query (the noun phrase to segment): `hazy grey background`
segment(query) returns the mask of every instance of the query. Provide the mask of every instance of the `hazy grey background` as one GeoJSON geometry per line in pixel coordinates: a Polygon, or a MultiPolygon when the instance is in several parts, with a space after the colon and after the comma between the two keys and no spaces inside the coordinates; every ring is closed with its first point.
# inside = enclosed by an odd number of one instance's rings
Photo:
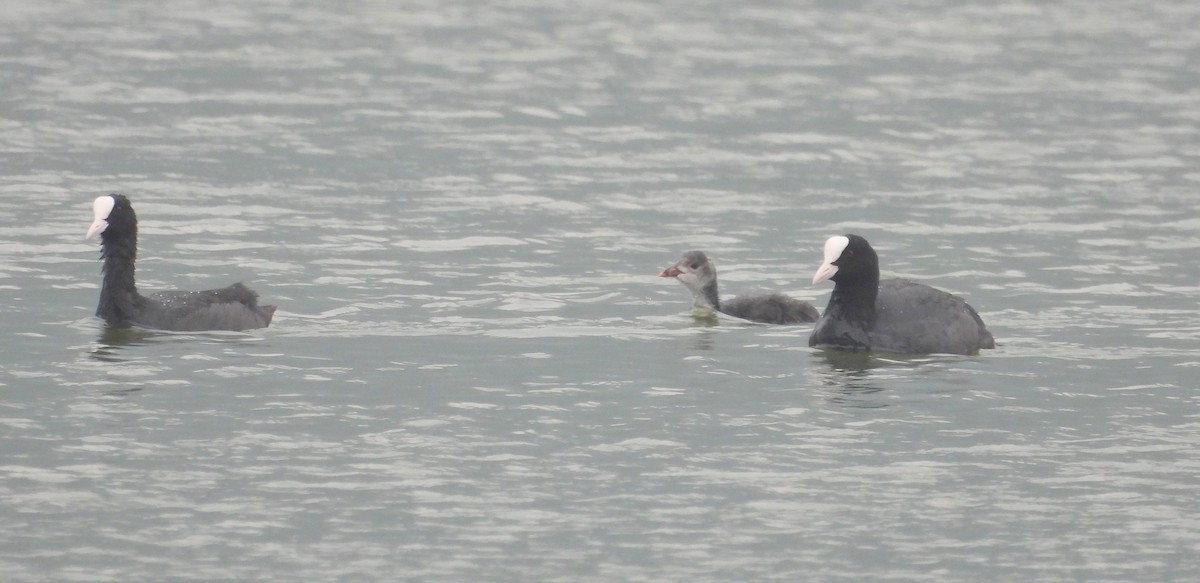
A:
{"type": "Polygon", "coordinates": [[[42,2],[11,0],[0,15],[0,521],[0,579],[22,581],[1190,581],[1200,569],[1200,419],[1195,377],[1199,366],[1200,3],[1178,2],[507,2],[254,3],[42,2]],[[683,286],[654,276],[686,249],[703,248],[716,260],[726,292],[781,290],[824,306],[830,287],[808,285],[826,237],[852,230],[876,243],[886,275],[910,276],[965,296],[981,313],[1002,346],[978,357],[848,358],[808,350],[806,328],[695,324],[683,286]],[[215,287],[242,279],[281,308],[271,329],[245,334],[106,334],[92,316],[99,289],[98,247],[82,239],[95,195],[127,192],[141,217],[140,285],[146,290],[215,287]]]}

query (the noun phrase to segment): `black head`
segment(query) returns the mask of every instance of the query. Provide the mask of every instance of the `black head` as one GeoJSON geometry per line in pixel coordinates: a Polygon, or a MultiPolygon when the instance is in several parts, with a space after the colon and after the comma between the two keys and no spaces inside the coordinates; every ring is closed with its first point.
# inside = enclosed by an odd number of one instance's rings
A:
{"type": "Polygon", "coordinates": [[[94,220],[86,234],[86,238],[90,238],[100,234],[103,241],[127,237],[137,237],[137,218],[129,200],[125,195],[115,193],[98,197],[93,204],[94,220]]]}
{"type": "Polygon", "coordinates": [[[834,236],[827,240],[824,251],[824,262],[816,272],[813,279],[814,284],[827,280],[831,280],[838,284],[851,284],[859,282],[869,282],[877,284],[879,279],[879,268],[877,254],[865,239],[858,235],[849,234],[842,236],[834,236]]]}

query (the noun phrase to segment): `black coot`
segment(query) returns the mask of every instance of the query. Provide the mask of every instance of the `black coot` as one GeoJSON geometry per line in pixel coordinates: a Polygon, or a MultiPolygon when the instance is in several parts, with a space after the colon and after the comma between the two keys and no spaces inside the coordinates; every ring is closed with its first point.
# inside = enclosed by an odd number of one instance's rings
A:
{"type": "Polygon", "coordinates": [[[96,316],[103,318],[109,326],[136,326],[175,331],[225,330],[243,330],[268,326],[276,309],[273,305],[258,306],[256,293],[239,283],[220,289],[201,291],[173,291],[144,296],[137,291],[134,274],[137,249],[137,218],[128,198],[119,193],[98,197],[93,204],[94,219],[85,236],[89,239],[97,234],[101,237],[103,268],[103,281],[96,316]]]}
{"type": "Polygon", "coordinates": [[[719,298],[716,271],[714,266],[702,251],[689,251],[675,264],[659,273],[659,277],[674,277],[689,289],[693,296],[694,305],[699,308],[716,311],[735,317],[757,322],[775,324],[794,324],[815,322],[819,315],[817,309],[808,303],[779,294],[752,296],[740,296],[723,303],[719,298]]]}
{"type": "Polygon", "coordinates": [[[813,284],[833,279],[835,286],[824,314],[814,327],[808,344],[815,347],[914,354],[937,353],[972,354],[983,348],[995,348],[994,339],[975,310],[961,298],[925,285],[902,279],[880,280],[877,254],[865,239],[856,235],[833,236],[825,243],[824,262],[813,277],[813,284]]]}

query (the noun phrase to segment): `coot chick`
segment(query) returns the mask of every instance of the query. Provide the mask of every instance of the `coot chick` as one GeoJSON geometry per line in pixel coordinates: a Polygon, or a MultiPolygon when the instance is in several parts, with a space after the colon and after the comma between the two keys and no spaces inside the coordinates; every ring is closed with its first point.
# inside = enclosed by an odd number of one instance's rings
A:
{"type": "Polygon", "coordinates": [[[819,315],[817,309],[808,303],[779,294],[752,296],[739,296],[724,303],[719,299],[716,269],[704,253],[700,251],[689,251],[675,264],[659,273],[659,277],[674,277],[692,292],[695,307],[719,312],[750,321],[773,324],[794,324],[815,322],[819,315]]]}
{"type": "Polygon", "coordinates": [[[880,280],[877,254],[863,237],[851,234],[831,237],[825,244],[824,261],[813,277],[814,284],[827,280],[835,281],[835,286],[824,314],[814,327],[808,343],[813,347],[914,354],[940,353],[973,354],[983,348],[995,348],[994,339],[975,310],[961,298],[925,285],[902,279],[880,280]]]}
{"type": "Polygon", "coordinates": [[[105,320],[108,325],[124,327],[133,325],[171,331],[243,330],[268,326],[276,309],[274,305],[258,306],[257,293],[238,283],[225,288],[202,291],[170,291],[144,296],[137,291],[134,274],[137,249],[137,218],[128,198],[120,194],[99,196],[93,203],[94,220],[85,234],[88,239],[100,234],[103,281],[96,315],[105,320]]]}

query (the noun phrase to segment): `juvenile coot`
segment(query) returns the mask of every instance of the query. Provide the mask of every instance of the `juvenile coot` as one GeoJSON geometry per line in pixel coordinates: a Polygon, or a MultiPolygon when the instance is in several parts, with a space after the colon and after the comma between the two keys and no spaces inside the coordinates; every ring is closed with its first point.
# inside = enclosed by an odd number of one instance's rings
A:
{"type": "Polygon", "coordinates": [[[817,309],[808,303],[779,294],[752,296],[740,296],[725,302],[719,299],[716,271],[714,266],[702,251],[689,251],[675,264],[659,273],[659,277],[674,277],[690,290],[696,307],[720,312],[735,317],[757,322],[775,324],[793,324],[815,322],[819,315],[817,309]]]}
{"type": "Polygon", "coordinates": [[[256,293],[238,282],[226,288],[201,291],[172,291],[143,296],[137,290],[134,274],[137,249],[137,218],[128,198],[120,194],[99,196],[93,203],[94,220],[87,231],[86,239],[100,234],[103,281],[96,315],[112,326],[136,326],[175,331],[225,330],[243,330],[268,326],[276,309],[274,305],[258,306],[256,293]]]}
{"type": "Polygon", "coordinates": [[[813,284],[833,279],[835,286],[824,314],[816,324],[809,339],[809,345],[815,347],[914,354],[937,353],[972,354],[983,348],[995,348],[994,340],[976,311],[961,298],[925,285],[902,279],[880,280],[877,254],[863,237],[852,235],[831,237],[825,244],[824,261],[813,277],[813,284]]]}

